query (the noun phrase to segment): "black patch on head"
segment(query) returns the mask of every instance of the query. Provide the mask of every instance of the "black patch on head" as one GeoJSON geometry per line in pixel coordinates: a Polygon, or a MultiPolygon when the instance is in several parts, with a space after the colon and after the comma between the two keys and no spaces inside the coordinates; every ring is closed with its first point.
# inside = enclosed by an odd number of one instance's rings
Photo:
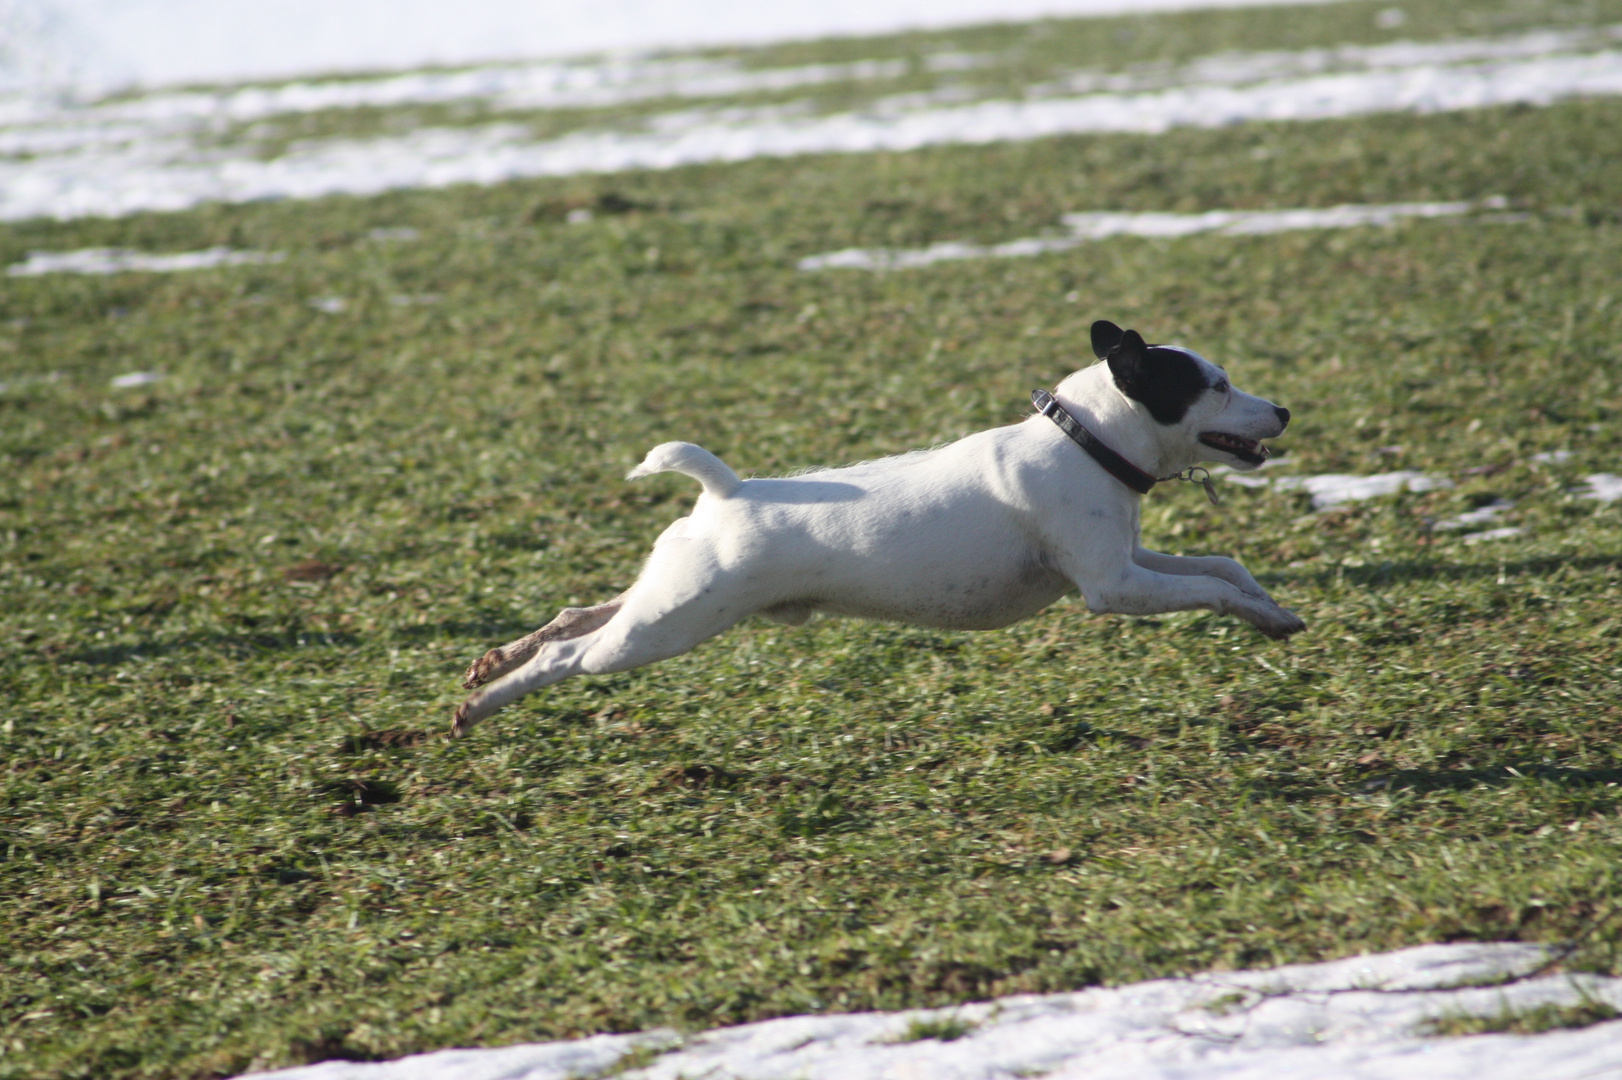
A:
{"type": "Polygon", "coordinates": [[[1120,331],[1111,323],[1100,321],[1092,327],[1094,350],[1108,363],[1115,385],[1126,396],[1143,404],[1157,422],[1168,425],[1180,422],[1188,409],[1210,386],[1199,364],[1185,351],[1147,344],[1135,330],[1120,331]],[[1100,353],[1100,346],[1109,343],[1111,331],[1119,333],[1119,340],[1100,353]]]}

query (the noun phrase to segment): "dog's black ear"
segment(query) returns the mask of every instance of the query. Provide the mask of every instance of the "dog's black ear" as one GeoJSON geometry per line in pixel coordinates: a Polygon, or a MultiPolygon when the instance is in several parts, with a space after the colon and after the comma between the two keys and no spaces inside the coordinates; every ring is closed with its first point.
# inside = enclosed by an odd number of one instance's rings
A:
{"type": "Polygon", "coordinates": [[[1122,330],[1112,322],[1105,320],[1098,320],[1093,323],[1091,329],[1091,344],[1096,357],[1105,360],[1121,343],[1123,336],[1122,330]]]}
{"type": "MultiPolygon", "coordinates": [[[[1150,380],[1148,365],[1148,347],[1139,333],[1133,329],[1123,332],[1114,346],[1100,356],[1107,360],[1113,378],[1118,388],[1129,397],[1140,398],[1143,390],[1150,380]]],[[[1095,351],[1097,347],[1097,323],[1094,329],[1095,351]]]]}

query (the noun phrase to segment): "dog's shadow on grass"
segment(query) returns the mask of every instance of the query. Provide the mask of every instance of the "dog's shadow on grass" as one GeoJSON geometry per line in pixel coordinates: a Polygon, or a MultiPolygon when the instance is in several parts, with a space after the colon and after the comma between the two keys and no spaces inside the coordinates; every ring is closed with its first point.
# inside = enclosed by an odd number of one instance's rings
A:
{"type": "Polygon", "coordinates": [[[1465,581],[1486,578],[1507,578],[1548,575],[1566,568],[1580,572],[1614,566],[1622,562],[1622,553],[1571,558],[1555,556],[1529,558],[1512,561],[1456,562],[1441,560],[1389,561],[1354,567],[1332,564],[1316,569],[1284,570],[1258,575],[1259,579],[1270,583],[1323,586],[1338,579],[1363,587],[1435,580],[1465,581]]]}
{"type": "Polygon", "coordinates": [[[415,644],[439,640],[450,640],[466,643],[469,649],[479,651],[521,637],[547,622],[549,617],[543,617],[533,621],[524,621],[508,617],[494,616],[485,619],[467,620],[446,619],[390,628],[386,634],[396,642],[415,644]]]}
{"type": "Polygon", "coordinates": [[[1440,791],[1464,791],[1482,787],[1501,788],[1515,784],[1542,781],[1577,787],[1600,786],[1622,782],[1622,768],[1585,769],[1536,764],[1452,770],[1400,769],[1371,776],[1355,784],[1356,788],[1364,792],[1387,791],[1410,791],[1421,793],[1440,791]]]}
{"type": "Polygon", "coordinates": [[[136,660],[155,660],[189,652],[212,651],[234,659],[301,649],[329,647],[353,650],[382,640],[410,646],[443,639],[465,642],[470,653],[478,654],[491,645],[507,641],[535,629],[533,624],[499,616],[473,620],[444,620],[391,627],[377,635],[362,635],[349,631],[331,631],[302,628],[175,636],[85,648],[47,650],[44,655],[53,664],[83,664],[95,667],[114,666],[136,660]]]}
{"type": "MultiPolygon", "coordinates": [[[[1363,588],[1432,580],[1467,580],[1548,575],[1567,568],[1580,572],[1622,564],[1622,552],[1571,559],[1552,556],[1499,562],[1395,561],[1355,567],[1332,565],[1317,569],[1286,570],[1257,575],[1269,585],[1287,584],[1324,587],[1338,578],[1363,588]]],[[[219,651],[234,659],[314,646],[354,648],[366,642],[354,632],[286,629],[235,634],[222,633],[48,652],[47,659],[54,664],[79,664],[101,667],[201,650],[219,651]]],[[[388,628],[386,636],[404,644],[435,640],[467,641],[472,652],[520,636],[533,628],[529,623],[498,615],[474,620],[445,620],[388,628]]]]}
{"type": "Polygon", "coordinates": [[[1398,769],[1368,773],[1353,780],[1337,782],[1328,777],[1288,776],[1250,780],[1247,785],[1258,793],[1293,803],[1340,797],[1350,794],[1365,796],[1406,792],[1419,795],[1441,792],[1458,792],[1484,788],[1504,788],[1512,785],[1536,782],[1554,783],[1569,787],[1592,788],[1622,782],[1622,768],[1585,769],[1536,764],[1526,764],[1448,770],[1398,769]]]}
{"type": "Polygon", "coordinates": [[[44,655],[52,664],[83,665],[95,667],[117,666],[134,661],[163,659],[187,653],[206,651],[217,653],[234,660],[307,648],[354,648],[364,643],[355,633],[306,630],[233,634],[222,633],[180,636],[170,639],[155,639],[73,650],[47,650],[44,655]]]}

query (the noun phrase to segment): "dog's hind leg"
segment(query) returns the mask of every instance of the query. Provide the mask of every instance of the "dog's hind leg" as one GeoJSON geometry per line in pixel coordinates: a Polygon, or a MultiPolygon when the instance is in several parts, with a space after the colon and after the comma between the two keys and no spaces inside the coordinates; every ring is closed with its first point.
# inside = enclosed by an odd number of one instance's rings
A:
{"type": "Polygon", "coordinates": [[[596,630],[609,621],[622,605],[626,592],[604,603],[586,608],[565,608],[548,624],[519,639],[488,651],[467,669],[463,685],[465,689],[473,689],[515,670],[527,662],[548,643],[577,637],[596,630]]]}
{"type": "Polygon", "coordinates": [[[579,674],[606,674],[629,670],[685,653],[704,641],[724,631],[755,610],[737,590],[717,586],[713,579],[690,581],[674,595],[656,582],[670,578],[654,571],[616,601],[620,607],[599,628],[574,636],[539,643],[530,659],[471,694],[455,712],[451,733],[459,738],[480,721],[528,693],[579,674]]]}

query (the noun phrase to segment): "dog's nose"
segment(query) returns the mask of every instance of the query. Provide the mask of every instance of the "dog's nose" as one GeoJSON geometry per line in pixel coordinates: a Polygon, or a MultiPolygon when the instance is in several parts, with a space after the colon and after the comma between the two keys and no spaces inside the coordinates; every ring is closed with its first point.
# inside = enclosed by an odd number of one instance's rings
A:
{"type": "Polygon", "coordinates": [[[1274,408],[1277,416],[1281,423],[1287,425],[1290,419],[1290,413],[1288,409],[1284,407],[1275,405],[1274,408]]]}

